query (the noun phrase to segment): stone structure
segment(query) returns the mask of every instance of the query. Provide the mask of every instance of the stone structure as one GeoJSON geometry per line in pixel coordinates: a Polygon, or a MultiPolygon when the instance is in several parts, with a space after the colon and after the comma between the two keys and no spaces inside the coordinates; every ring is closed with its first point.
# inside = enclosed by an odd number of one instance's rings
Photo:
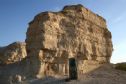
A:
{"type": "Polygon", "coordinates": [[[9,64],[20,61],[27,56],[26,50],[25,45],[26,47],[26,44],[21,42],[15,42],[5,47],[1,47],[0,50],[0,64],[9,64]]]}
{"type": "Polygon", "coordinates": [[[113,48],[111,38],[111,33],[107,28],[105,19],[104,19],[100,16],[96,14],[95,14],[86,8],[81,5],[72,5],[70,6],[65,6],[62,11],[58,12],[43,12],[37,15],[32,22],[29,23],[29,27],[27,32],[26,45],[27,52],[30,64],[29,68],[32,73],[32,75],[37,75],[38,77],[47,76],[65,75],[69,75],[69,58],[74,58],[76,61],[78,73],[84,73],[84,70],[86,65],[84,64],[88,64],[90,67],[90,64],[95,64],[95,65],[103,63],[109,63],[110,58],[112,54],[113,48]]]}

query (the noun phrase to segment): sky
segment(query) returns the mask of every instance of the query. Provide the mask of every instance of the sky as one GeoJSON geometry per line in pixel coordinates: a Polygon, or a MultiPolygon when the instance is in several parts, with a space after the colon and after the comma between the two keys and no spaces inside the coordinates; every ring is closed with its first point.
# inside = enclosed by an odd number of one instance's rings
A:
{"type": "Polygon", "coordinates": [[[28,23],[32,20],[33,20],[34,16],[41,12],[48,11],[58,11],[60,10],[66,5],[81,4],[95,13],[96,13],[105,18],[107,22],[107,26],[109,30],[110,30],[112,34],[112,38],[114,49],[111,60],[111,64],[112,63],[126,62],[126,22],[126,0],[0,0],[0,46],[5,46],[16,41],[19,41],[24,42],[26,37],[26,32],[28,27],[28,23]]]}

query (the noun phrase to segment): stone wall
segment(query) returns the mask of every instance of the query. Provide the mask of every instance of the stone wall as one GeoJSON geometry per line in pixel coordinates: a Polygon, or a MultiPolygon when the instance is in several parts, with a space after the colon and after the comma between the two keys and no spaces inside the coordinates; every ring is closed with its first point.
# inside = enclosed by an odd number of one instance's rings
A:
{"type": "Polygon", "coordinates": [[[87,61],[93,61],[98,62],[95,64],[105,63],[109,63],[113,48],[111,38],[111,32],[107,29],[106,22],[102,17],[96,14],[95,14],[86,8],[81,5],[73,5],[69,6],[65,6],[62,11],[58,12],[43,12],[35,16],[34,20],[29,23],[29,27],[27,31],[26,46],[27,51],[30,64],[30,71],[34,73],[31,75],[36,75],[40,77],[42,76],[49,75],[53,76],[60,75],[68,75],[69,63],[68,65],[69,58],[75,58],[78,66],[78,72],[83,72],[84,68],[84,62],[87,61]]]}

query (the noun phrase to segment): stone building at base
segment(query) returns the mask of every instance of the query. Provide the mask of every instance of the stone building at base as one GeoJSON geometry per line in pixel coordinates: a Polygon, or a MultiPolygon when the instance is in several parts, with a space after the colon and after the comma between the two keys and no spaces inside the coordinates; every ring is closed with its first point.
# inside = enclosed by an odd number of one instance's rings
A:
{"type": "Polygon", "coordinates": [[[29,27],[26,34],[27,34],[26,43],[26,47],[29,60],[29,72],[32,72],[31,76],[32,75],[36,75],[37,77],[54,76],[58,76],[58,75],[62,76],[66,75],[70,76],[70,68],[75,67],[77,71],[77,74],[81,73],[86,73],[100,66],[100,64],[109,63],[111,55],[112,55],[113,47],[111,37],[111,33],[107,28],[105,19],[100,16],[96,14],[95,14],[86,8],[81,5],[71,5],[69,6],[65,6],[62,11],[56,12],[43,12],[35,16],[34,20],[29,23],[29,27]],[[74,61],[70,61],[71,57],[74,61]]]}

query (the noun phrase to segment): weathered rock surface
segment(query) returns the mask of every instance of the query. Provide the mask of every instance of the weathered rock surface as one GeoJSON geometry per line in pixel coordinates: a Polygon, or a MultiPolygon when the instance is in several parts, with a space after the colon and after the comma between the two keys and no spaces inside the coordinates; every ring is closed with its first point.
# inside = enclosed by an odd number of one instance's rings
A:
{"type": "Polygon", "coordinates": [[[0,64],[9,64],[14,63],[20,61],[27,56],[26,49],[26,44],[22,42],[15,42],[5,47],[1,47],[0,50],[0,64]]]}
{"type": "MultiPolygon", "coordinates": [[[[34,83],[31,82],[35,82],[36,78],[33,80],[34,77],[38,77],[38,78],[50,76],[61,78],[64,77],[68,77],[69,75],[70,67],[72,71],[71,65],[73,66],[72,62],[70,62],[70,58],[75,59],[74,64],[76,64],[78,78],[83,78],[84,74],[90,73],[96,70],[102,66],[107,63],[108,63],[109,66],[109,62],[112,52],[113,48],[111,38],[111,32],[107,29],[106,22],[102,17],[96,14],[95,14],[86,8],[81,5],[72,5],[70,6],[65,6],[62,11],[56,12],[43,12],[37,15],[32,22],[29,23],[29,27],[26,34],[26,44],[24,43],[13,43],[6,47],[0,48],[0,59],[1,63],[6,64],[8,65],[4,66],[0,66],[0,84],[34,84],[34,83]],[[26,45],[26,50],[25,48],[26,45]]],[[[110,76],[106,78],[112,78],[115,76],[108,75],[109,70],[105,76],[108,76],[106,75],[110,76]]],[[[52,80],[51,82],[47,79],[46,81],[52,83],[52,80]]],[[[101,72],[100,76],[101,75],[105,72],[101,72]]],[[[99,76],[99,73],[98,76],[94,76],[94,78],[99,76]]],[[[35,84],[39,84],[40,83],[36,83],[35,84]]],[[[40,81],[43,83],[45,82],[40,81]]],[[[97,84],[99,83],[94,83],[97,84]]]]}
{"type": "Polygon", "coordinates": [[[107,28],[105,19],[104,19],[100,16],[96,14],[95,14],[86,8],[81,5],[72,5],[70,6],[65,6],[62,11],[58,12],[43,12],[37,15],[32,22],[29,23],[29,27],[27,33],[26,43],[26,47],[30,64],[29,63],[29,68],[32,73],[32,75],[36,75],[39,77],[47,75],[48,76],[64,75],[68,75],[69,71],[69,58],[75,58],[78,67],[78,73],[84,73],[86,72],[84,68],[85,64],[89,65],[89,66],[94,64],[95,66],[101,63],[109,63],[110,58],[112,54],[113,48],[111,38],[111,33],[107,28]]]}

